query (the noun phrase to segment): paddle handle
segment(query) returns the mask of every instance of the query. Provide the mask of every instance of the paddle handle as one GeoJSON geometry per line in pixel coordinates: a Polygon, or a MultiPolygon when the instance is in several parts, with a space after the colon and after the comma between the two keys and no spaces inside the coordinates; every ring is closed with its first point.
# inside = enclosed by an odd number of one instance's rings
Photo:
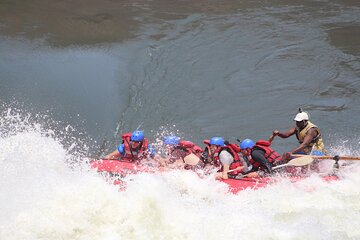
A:
{"type": "MultiPolygon", "coordinates": [[[[308,155],[315,159],[322,160],[334,160],[335,156],[324,156],[308,155]]],[[[339,156],[339,160],[359,160],[360,162],[360,157],[350,156],[339,156]]],[[[297,154],[292,154],[292,156],[296,157],[300,157],[305,155],[297,154]]]]}

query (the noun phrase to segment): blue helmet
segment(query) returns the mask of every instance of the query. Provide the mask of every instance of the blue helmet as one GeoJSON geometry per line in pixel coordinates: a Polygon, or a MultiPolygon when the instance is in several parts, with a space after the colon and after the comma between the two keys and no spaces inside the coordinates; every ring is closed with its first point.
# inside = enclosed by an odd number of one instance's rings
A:
{"type": "Polygon", "coordinates": [[[221,137],[213,137],[211,138],[209,143],[212,145],[223,146],[225,146],[224,141],[225,140],[221,137]]]}
{"type": "Polygon", "coordinates": [[[174,135],[172,136],[170,136],[164,137],[164,143],[167,144],[171,145],[175,145],[179,144],[180,140],[180,138],[174,135]]]}
{"type": "Polygon", "coordinates": [[[131,141],[143,141],[144,139],[144,135],[143,131],[141,131],[137,130],[133,132],[131,136],[131,141]]]}
{"type": "Polygon", "coordinates": [[[245,139],[241,142],[240,147],[242,149],[253,148],[255,145],[254,141],[250,139],[245,139]]]}

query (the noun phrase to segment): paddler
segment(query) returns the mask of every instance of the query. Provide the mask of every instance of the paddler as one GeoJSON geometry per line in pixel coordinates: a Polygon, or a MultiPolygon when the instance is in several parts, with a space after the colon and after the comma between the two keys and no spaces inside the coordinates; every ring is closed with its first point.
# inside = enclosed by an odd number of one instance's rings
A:
{"type": "Polygon", "coordinates": [[[243,154],[244,158],[248,160],[251,165],[250,170],[244,175],[247,177],[253,177],[264,176],[264,174],[270,174],[273,172],[271,168],[278,164],[282,161],[281,156],[269,146],[271,145],[270,141],[260,140],[255,143],[252,139],[245,139],[240,143],[241,153],[243,154]]]}
{"type": "Polygon", "coordinates": [[[309,116],[307,112],[303,112],[300,107],[299,112],[295,117],[294,120],[296,122],[296,126],[292,128],[285,132],[280,132],[274,129],[272,137],[278,136],[282,138],[287,138],[293,135],[295,135],[300,145],[288,152],[284,153],[283,157],[289,160],[292,154],[299,154],[324,155],[324,146],[320,130],[316,125],[309,121],[309,116]]]}
{"type": "Polygon", "coordinates": [[[197,165],[199,163],[202,150],[201,148],[190,141],[182,140],[178,137],[174,135],[164,137],[163,142],[166,148],[165,154],[166,156],[164,158],[157,154],[155,158],[162,166],[166,166],[170,167],[190,169],[197,165]]]}
{"type": "Polygon", "coordinates": [[[217,175],[216,173],[216,178],[228,179],[229,178],[234,178],[245,171],[247,171],[247,165],[244,160],[240,158],[239,154],[240,150],[239,146],[237,146],[226,141],[221,137],[213,137],[209,140],[204,140],[204,143],[207,145],[204,150],[201,159],[205,165],[213,166],[219,169],[217,175]]]}
{"type": "Polygon", "coordinates": [[[137,130],[133,132],[122,134],[122,143],[118,146],[117,150],[116,150],[109,154],[104,157],[106,159],[117,159],[125,161],[139,163],[140,161],[149,157],[154,157],[156,151],[151,147],[147,138],[145,138],[143,131],[137,130]]]}

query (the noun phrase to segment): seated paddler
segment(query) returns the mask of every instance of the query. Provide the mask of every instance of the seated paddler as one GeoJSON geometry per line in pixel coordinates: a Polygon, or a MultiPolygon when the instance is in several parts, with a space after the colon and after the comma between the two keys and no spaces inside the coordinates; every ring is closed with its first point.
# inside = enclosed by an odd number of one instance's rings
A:
{"type": "Polygon", "coordinates": [[[114,151],[103,158],[108,159],[114,159],[125,161],[138,163],[142,160],[150,157],[154,157],[155,151],[151,146],[147,138],[145,138],[143,131],[137,130],[133,132],[122,134],[122,142],[115,151],[114,151]]]}
{"type": "Polygon", "coordinates": [[[249,170],[244,176],[249,177],[261,177],[272,174],[273,172],[272,168],[278,164],[282,163],[282,158],[276,151],[271,148],[271,142],[264,140],[260,140],[255,143],[252,139],[244,139],[240,144],[241,152],[246,160],[250,163],[249,170]]]}
{"type": "Polygon", "coordinates": [[[203,140],[206,146],[201,157],[201,159],[205,167],[213,167],[217,169],[216,178],[222,179],[235,178],[240,174],[247,170],[247,165],[243,159],[239,155],[240,151],[240,147],[235,144],[232,144],[225,140],[221,137],[213,137],[209,140],[203,140]]]}
{"type": "Polygon", "coordinates": [[[200,154],[202,153],[202,149],[191,141],[181,140],[179,136],[172,135],[164,137],[163,142],[165,146],[165,152],[162,157],[158,154],[156,154],[155,158],[162,166],[166,166],[172,168],[180,168],[190,169],[198,164],[200,160],[200,154]]]}

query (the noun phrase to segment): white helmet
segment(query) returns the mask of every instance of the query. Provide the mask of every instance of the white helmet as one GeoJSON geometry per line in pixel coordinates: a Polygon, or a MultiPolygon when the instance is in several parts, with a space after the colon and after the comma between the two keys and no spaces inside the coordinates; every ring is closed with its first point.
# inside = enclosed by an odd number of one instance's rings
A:
{"type": "Polygon", "coordinates": [[[307,113],[305,112],[301,112],[299,113],[295,116],[294,121],[298,121],[309,120],[309,117],[307,113]]]}

